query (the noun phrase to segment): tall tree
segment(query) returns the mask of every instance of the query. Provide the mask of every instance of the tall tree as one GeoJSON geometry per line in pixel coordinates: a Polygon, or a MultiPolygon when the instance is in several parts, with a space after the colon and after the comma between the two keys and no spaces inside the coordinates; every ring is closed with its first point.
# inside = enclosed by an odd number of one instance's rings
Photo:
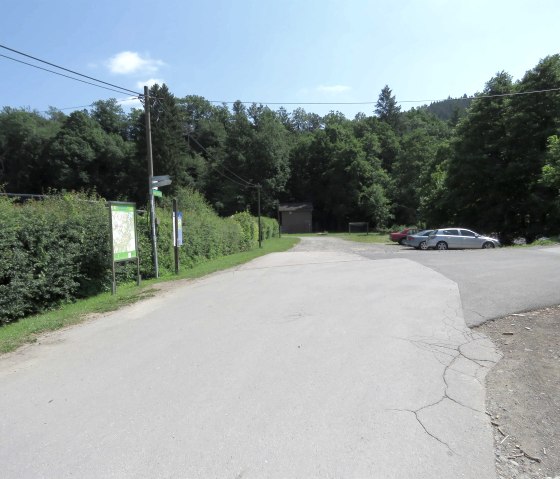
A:
{"type": "Polygon", "coordinates": [[[61,125],[58,119],[62,120],[64,116],[49,120],[38,113],[20,109],[5,107],[0,113],[0,187],[4,187],[8,192],[25,193],[41,193],[44,187],[53,186],[45,183],[41,172],[48,170],[49,159],[46,153],[50,141],[56,134],[61,125]]]}
{"type": "Polygon", "coordinates": [[[396,100],[396,98],[387,84],[381,91],[376,104],[375,112],[379,119],[389,124],[392,128],[397,129],[400,127],[400,117],[401,109],[396,100]]]}
{"type": "MultiPolygon", "coordinates": [[[[177,100],[165,84],[161,85],[155,84],[150,89],[150,108],[151,130],[154,175],[168,175],[172,177],[173,183],[167,190],[171,194],[182,186],[190,184],[187,169],[187,144],[185,139],[187,134],[185,118],[177,100]]],[[[140,182],[139,191],[147,190],[141,187],[141,178],[146,178],[147,169],[146,162],[146,138],[144,126],[145,120],[144,112],[137,117],[138,122],[136,139],[139,153],[136,168],[139,173],[136,179],[140,182]]]]}
{"type": "Polygon", "coordinates": [[[124,139],[128,139],[128,126],[127,117],[121,105],[117,101],[116,99],[110,99],[108,100],[100,100],[93,103],[93,107],[90,114],[93,119],[98,122],[102,129],[107,133],[119,135],[124,139]]]}
{"type": "Polygon", "coordinates": [[[509,213],[508,203],[515,200],[516,188],[512,182],[516,179],[508,175],[509,161],[507,153],[507,139],[509,135],[509,125],[510,97],[498,96],[514,92],[511,76],[504,72],[500,72],[488,82],[480,97],[472,102],[468,116],[459,122],[456,130],[457,134],[446,180],[447,195],[445,199],[452,214],[448,220],[469,227],[487,232],[497,231],[503,233],[508,229],[509,213]],[[493,95],[497,97],[486,98],[493,95]]]}
{"type": "Polygon", "coordinates": [[[126,182],[125,162],[130,150],[124,140],[119,135],[106,133],[97,122],[84,111],[75,111],[68,117],[60,130],[49,145],[49,165],[44,169],[43,174],[47,184],[54,187],[70,190],[84,189],[89,190],[94,189],[104,197],[117,199],[123,197],[122,185],[126,182]]]}
{"type": "Polygon", "coordinates": [[[431,176],[440,161],[440,149],[446,146],[450,135],[449,126],[424,109],[414,109],[402,114],[403,132],[393,170],[394,181],[392,195],[394,206],[395,221],[399,224],[417,224],[420,219],[419,212],[420,202],[425,189],[431,187],[431,176]]]}
{"type": "Polygon", "coordinates": [[[543,59],[532,69],[528,71],[517,85],[517,92],[526,94],[514,96],[511,100],[511,109],[510,134],[508,140],[508,156],[507,181],[512,193],[508,205],[512,233],[521,233],[530,240],[540,233],[551,233],[550,229],[558,225],[556,211],[552,206],[556,197],[556,192],[539,181],[546,158],[548,138],[560,132],[560,94],[556,90],[560,88],[560,55],[556,54],[543,59]]]}

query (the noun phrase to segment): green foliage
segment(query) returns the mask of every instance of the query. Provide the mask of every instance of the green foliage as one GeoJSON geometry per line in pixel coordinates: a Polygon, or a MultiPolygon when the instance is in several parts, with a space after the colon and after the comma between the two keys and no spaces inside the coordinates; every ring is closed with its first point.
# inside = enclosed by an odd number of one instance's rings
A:
{"type": "Polygon", "coordinates": [[[381,91],[376,104],[375,112],[381,121],[388,123],[393,128],[398,129],[400,125],[400,118],[401,108],[397,104],[396,98],[387,84],[381,91]]]}
{"type": "Polygon", "coordinates": [[[243,238],[242,243],[244,247],[249,248],[253,247],[258,241],[258,222],[247,212],[242,212],[232,215],[233,220],[237,222],[240,226],[242,231],[243,238]]]}
{"type": "Polygon", "coordinates": [[[542,183],[552,188],[556,189],[560,194],[560,137],[554,135],[548,138],[547,153],[545,159],[545,164],[542,168],[542,183]]]}
{"type": "Polygon", "coordinates": [[[60,195],[39,202],[31,201],[20,205],[0,197],[0,224],[4,225],[0,230],[0,323],[5,323],[102,290],[108,286],[109,272],[108,217],[104,202],[84,195],[60,195]]]}
{"type": "MultiPolygon", "coordinates": [[[[0,195],[0,308],[0,324],[10,322],[111,288],[111,272],[109,211],[104,200],[94,196],[82,194],[62,194],[49,197],[41,201],[30,201],[20,204],[0,195]]],[[[257,243],[257,220],[246,213],[241,213],[232,218],[220,218],[209,206],[199,192],[181,188],[178,192],[178,200],[183,216],[183,246],[179,249],[182,268],[188,268],[208,260],[252,249],[257,243]]],[[[174,273],[174,253],[170,201],[166,200],[157,210],[158,225],[157,236],[160,275],[174,273]]],[[[142,278],[154,276],[148,215],[138,217],[138,244],[142,278]]],[[[278,237],[278,223],[275,219],[262,218],[263,239],[278,237]]],[[[136,266],[131,262],[117,265],[118,280],[134,279],[136,272],[136,266]]]]}
{"type": "Polygon", "coordinates": [[[454,125],[458,122],[458,120],[466,115],[466,111],[469,107],[472,101],[466,94],[459,98],[449,98],[445,100],[433,102],[429,105],[423,108],[427,111],[434,114],[440,120],[449,122],[454,125]]]}
{"type": "MultiPolygon", "coordinates": [[[[299,108],[290,113],[283,108],[273,111],[264,105],[235,103],[231,109],[224,105],[216,106],[199,96],[174,97],[166,86],[155,85],[150,89],[154,174],[171,174],[173,182],[165,193],[180,196],[183,188],[197,189],[221,216],[233,218],[219,220],[206,202],[188,193],[181,201],[195,208],[188,220],[194,235],[190,240],[193,253],[183,259],[190,264],[256,243],[256,227],[238,211],[255,216],[257,209],[257,190],[253,185],[261,185],[261,210],[264,215],[275,216],[278,202],[312,202],[314,229],[344,230],[348,221],[366,221],[380,229],[390,223],[439,225],[459,224],[483,231],[498,232],[505,243],[518,235],[530,239],[560,230],[559,169],[557,138],[560,132],[560,55],[547,56],[515,83],[507,72],[498,72],[472,101],[465,96],[402,112],[389,86],[381,90],[373,117],[360,113],[351,121],[336,111],[322,117],[299,108]]],[[[115,100],[97,101],[89,111],[78,111],[67,116],[53,109],[47,115],[5,107],[0,113],[0,182],[9,192],[42,193],[45,188],[95,191],[107,200],[130,199],[142,204],[147,198],[146,140],[143,110],[133,110],[126,115],[115,100]]],[[[144,257],[149,257],[147,216],[139,221],[141,231],[140,246],[144,257]]],[[[168,239],[170,225],[166,211],[159,225],[160,233],[168,239]]],[[[159,244],[163,255],[170,247],[166,238],[159,244]]],[[[161,261],[164,272],[172,268],[172,261],[161,261]]],[[[130,266],[119,268],[119,275],[130,275],[130,266]]],[[[151,267],[144,261],[141,269],[148,275],[151,267]]]]}
{"type": "Polygon", "coordinates": [[[510,93],[521,93],[560,88],[560,54],[543,59],[533,70],[528,71],[521,81],[513,84],[509,75],[502,72],[488,82],[482,97],[473,101],[468,114],[457,126],[453,154],[450,159],[447,175],[445,200],[449,209],[448,219],[484,231],[497,231],[505,244],[517,236],[525,236],[529,242],[539,234],[548,234],[559,227],[557,193],[547,181],[543,181],[543,166],[546,178],[550,178],[550,149],[547,154],[547,139],[560,130],[560,96],[556,92],[489,98],[483,96],[510,93]]]}
{"type": "Polygon", "coordinates": [[[262,240],[265,240],[277,237],[279,236],[279,225],[276,219],[265,217],[261,217],[261,222],[262,240]]]}
{"type": "MultiPolygon", "coordinates": [[[[181,266],[188,268],[211,259],[252,249],[257,245],[258,237],[258,228],[257,219],[246,212],[237,214],[227,218],[221,218],[209,205],[202,195],[195,190],[188,188],[180,188],[177,192],[178,209],[183,213],[183,246],[179,248],[179,258],[181,266]]],[[[165,198],[155,213],[158,220],[158,264],[162,274],[174,272],[174,256],[172,214],[171,199],[165,198]]],[[[143,277],[151,277],[153,273],[153,264],[151,256],[151,247],[147,217],[140,233],[140,252],[142,256],[141,267],[143,277]]],[[[270,229],[276,231],[276,234],[269,233],[264,239],[278,236],[278,224],[276,220],[265,218],[261,219],[272,222],[270,229]]]]}
{"type": "Polygon", "coordinates": [[[7,191],[16,192],[40,193],[44,180],[43,175],[45,167],[45,154],[50,141],[56,134],[60,127],[63,116],[50,120],[43,117],[38,113],[20,109],[5,107],[0,113],[0,185],[4,185],[7,191]]]}

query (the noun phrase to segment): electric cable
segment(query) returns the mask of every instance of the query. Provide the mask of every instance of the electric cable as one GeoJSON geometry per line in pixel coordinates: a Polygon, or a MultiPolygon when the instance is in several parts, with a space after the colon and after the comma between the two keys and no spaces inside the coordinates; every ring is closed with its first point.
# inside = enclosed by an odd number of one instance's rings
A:
{"type": "MultiPolygon", "coordinates": [[[[219,170],[217,166],[212,163],[212,161],[206,163],[219,174],[226,179],[244,188],[250,187],[253,188],[258,188],[260,187],[243,178],[224,165],[220,165],[223,168],[238,179],[238,180],[231,178],[221,171],[219,170]]],[[[216,161],[207,149],[195,138],[187,131],[187,138],[193,140],[206,154],[210,159],[210,160],[216,161]]],[[[161,107],[168,115],[169,113],[164,103],[158,103],[157,105],[161,107]]]]}
{"type": "MultiPolygon", "coordinates": [[[[249,181],[236,174],[235,172],[228,168],[224,165],[221,167],[237,178],[246,184],[245,186],[253,187],[257,187],[258,186],[249,181]]],[[[188,138],[193,140],[212,160],[212,156],[204,146],[200,144],[200,143],[196,138],[189,134],[187,134],[188,138]]]]}
{"type": "Polygon", "coordinates": [[[11,48],[4,45],[0,44],[0,48],[8,50],[12,52],[40,62],[48,65],[68,72],[109,86],[125,91],[123,92],[133,93],[134,95],[141,96],[142,94],[138,92],[113,84],[94,78],[66,68],[52,63],[38,58],[11,48]]]}
{"type": "MultiPolygon", "coordinates": [[[[471,100],[483,98],[494,98],[525,95],[560,91],[560,88],[549,88],[551,89],[536,90],[524,92],[515,92],[491,95],[473,95],[466,97],[439,99],[399,100],[395,100],[398,104],[409,103],[434,103],[449,100],[471,100]]],[[[273,102],[251,101],[244,101],[206,100],[210,103],[229,104],[241,103],[246,104],[279,105],[322,105],[327,106],[348,105],[375,105],[377,101],[337,102],[273,102]]],[[[143,94],[117,85],[100,80],[95,78],[55,64],[14,49],[0,44],[0,48],[2,48],[34,60],[102,84],[110,86],[119,89],[118,93],[126,92],[131,93],[138,97],[142,97],[143,94]]],[[[0,54],[0,56],[30,66],[71,79],[85,83],[112,91],[117,91],[111,89],[66,75],[44,68],[4,55],[0,54]]]]}
{"type": "MultiPolygon", "coordinates": [[[[560,88],[552,88],[550,89],[536,90],[524,92],[516,92],[491,95],[473,95],[465,97],[461,97],[440,99],[405,100],[394,100],[398,103],[432,103],[450,100],[472,100],[482,98],[492,98],[514,96],[552,92],[556,92],[560,91],[560,88]]],[[[323,105],[327,106],[332,105],[373,105],[377,104],[377,101],[343,102],[271,102],[243,101],[239,100],[235,101],[211,100],[206,100],[210,103],[229,104],[241,103],[244,104],[281,105],[323,105]]]]}
{"type": "MultiPolygon", "coordinates": [[[[121,94],[127,94],[128,90],[124,91],[120,91],[112,88],[110,88],[80,79],[58,72],[36,65],[11,57],[6,55],[0,54],[0,56],[13,61],[20,63],[45,71],[70,79],[87,84],[101,88],[121,94]]],[[[134,92],[138,97],[144,96],[134,92]]]]}
{"type": "MultiPolygon", "coordinates": [[[[59,108],[53,107],[55,111],[75,110],[79,109],[88,108],[94,107],[97,100],[87,105],[83,105],[68,107],[59,108]]],[[[138,100],[138,97],[129,97],[131,98],[121,99],[115,99],[116,103],[121,103],[125,102],[138,100]]],[[[52,110],[40,110],[39,113],[48,113],[52,110]]]]}

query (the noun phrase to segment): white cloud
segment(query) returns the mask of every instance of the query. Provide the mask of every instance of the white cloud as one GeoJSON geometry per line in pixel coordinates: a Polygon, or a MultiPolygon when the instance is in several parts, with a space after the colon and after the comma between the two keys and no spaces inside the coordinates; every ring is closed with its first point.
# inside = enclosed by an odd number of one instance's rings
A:
{"type": "Polygon", "coordinates": [[[322,93],[339,93],[351,90],[351,87],[344,85],[319,85],[316,90],[322,93]]]}
{"type": "Polygon", "coordinates": [[[120,74],[141,73],[152,73],[157,72],[160,67],[165,64],[163,61],[140,56],[137,52],[123,51],[110,58],[107,62],[107,66],[112,73],[120,74]]]}
{"type": "Polygon", "coordinates": [[[164,83],[164,79],[154,78],[150,78],[150,79],[143,81],[138,81],[136,84],[137,88],[141,89],[145,86],[151,87],[156,83],[160,85],[160,86],[164,83]]]}

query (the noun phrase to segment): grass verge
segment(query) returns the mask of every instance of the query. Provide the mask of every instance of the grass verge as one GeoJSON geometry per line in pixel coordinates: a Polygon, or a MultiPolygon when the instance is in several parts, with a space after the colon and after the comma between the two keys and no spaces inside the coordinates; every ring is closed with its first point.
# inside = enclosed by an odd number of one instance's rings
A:
{"type": "Polygon", "coordinates": [[[346,232],[330,233],[324,232],[326,233],[316,233],[294,234],[285,234],[284,237],[317,237],[319,236],[332,237],[356,242],[367,243],[388,244],[392,244],[387,233],[370,232],[369,234],[363,233],[353,233],[351,234],[346,232]]]}
{"type": "Polygon", "coordinates": [[[109,292],[68,304],[51,311],[19,320],[0,327],[0,354],[10,352],[27,343],[35,342],[39,334],[55,330],[84,321],[88,315],[116,310],[125,305],[133,303],[156,294],[157,290],[152,287],[156,283],[181,279],[192,279],[239,265],[266,254],[288,250],[299,241],[297,237],[270,238],[262,243],[263,247],[240,253],[218,258],[198,265],[188,270],[180,271],[180,275],[169,275],[154,279],[143,281],[139,288],[135,283],[121,284],[117,285],[117,292],[114,296],[109,292]]]}

